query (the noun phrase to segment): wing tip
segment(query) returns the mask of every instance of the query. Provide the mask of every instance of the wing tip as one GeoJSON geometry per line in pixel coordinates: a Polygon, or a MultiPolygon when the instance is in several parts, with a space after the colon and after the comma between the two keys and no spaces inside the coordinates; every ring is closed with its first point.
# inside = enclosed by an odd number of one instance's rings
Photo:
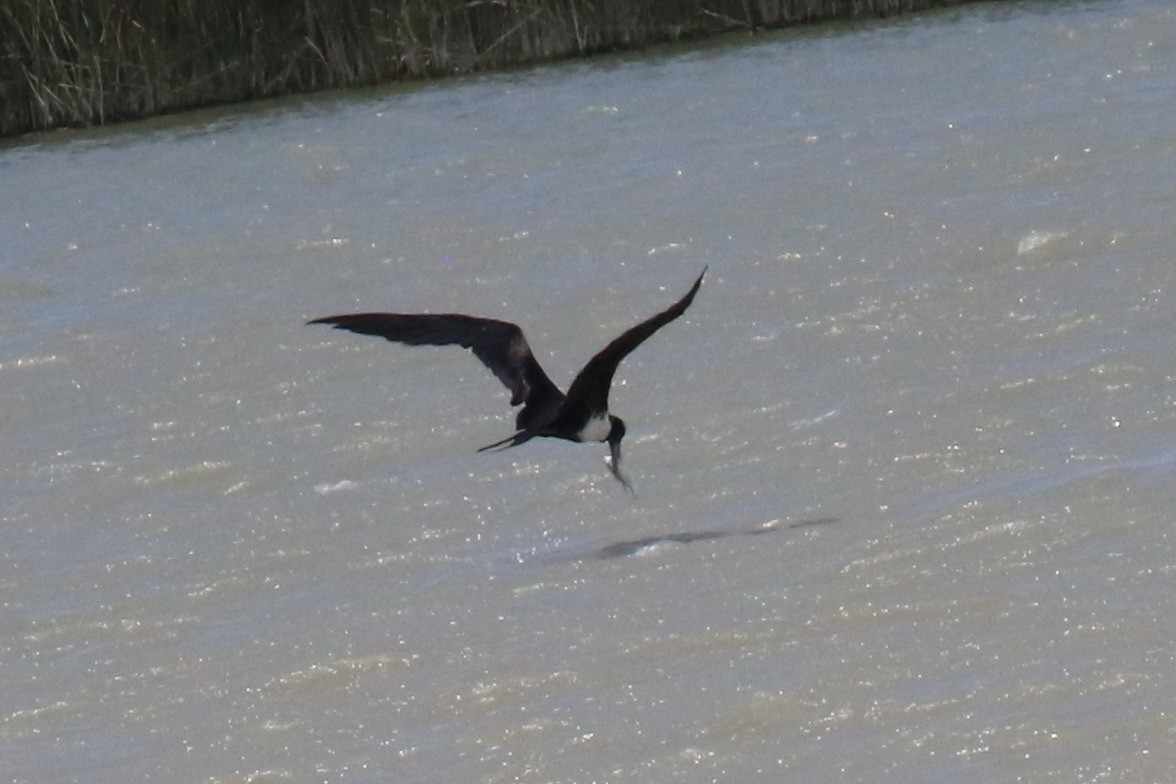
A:
{"type": "Polygon", "coordinates": [[[358,321],[360,317],[366,316],[371,314],[358,313],[360,314],[334,315],[315,318],[307,321],[304,325],[317,325],[322,324],[330,326],[337,329],[350,329],[349,325],[358,321]]]}
{"type": "Polygon", "coordinates": [[[704,268],[686,295],[680,300],[679,304],[683,305],[683,310],[690,305],[700,288],[704,278],[709,268],[709,265],[704,265],[704,268]]]}

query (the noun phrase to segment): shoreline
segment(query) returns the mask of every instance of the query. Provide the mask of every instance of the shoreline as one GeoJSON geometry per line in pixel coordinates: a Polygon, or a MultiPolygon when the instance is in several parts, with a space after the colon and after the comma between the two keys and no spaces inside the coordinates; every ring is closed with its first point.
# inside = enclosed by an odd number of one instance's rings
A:
{"type": "Polygon", "coordinates": [[[882,18],[978,1],[968,0],[314,0],[278,7],[260,0],[230,3],[189,0],[156,0],[148,3],[12,0],[0,7],[0,139],[66,127],[101,126],[201,108],[302,93],[516,68],[741,30],[754,31],[857,18],[882,18]]]}

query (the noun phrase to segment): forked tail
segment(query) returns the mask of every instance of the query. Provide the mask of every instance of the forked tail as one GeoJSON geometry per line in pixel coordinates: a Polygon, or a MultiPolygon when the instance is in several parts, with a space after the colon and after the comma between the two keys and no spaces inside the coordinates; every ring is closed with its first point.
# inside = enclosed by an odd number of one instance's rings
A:
{"type": "Polygon", "coordinates": [[[517,446],[530,440],[537,435],[535,432],[519,431],[519,432],[497,442],[479,448],[476,452],[495,451],[499,451],[517,446]]]}

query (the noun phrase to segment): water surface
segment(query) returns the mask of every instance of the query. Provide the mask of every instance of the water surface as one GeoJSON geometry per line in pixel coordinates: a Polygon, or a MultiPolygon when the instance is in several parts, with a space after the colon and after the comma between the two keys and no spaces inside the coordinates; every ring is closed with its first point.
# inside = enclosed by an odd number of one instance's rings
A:
{"type": "Polygon", "coordinates": [[[19,141],[0,152],[0,364],[5,502],[0,511],[0,769],[11,782],[623,782],[627,781],[1168,782],[1175,769],[1171,632],[1176,402],[1173,398],[1176,12],[1160,0],[1088,3],[999,3],[863,26],[839,26],[405,89],[360,92],[19,141]],[[625,455],[636,498],[607,474],[603,447],[546,442],[492,455],[473,451],[512,432],[507,391],[463,350],[411,349],[302,324],[307,318],[352,310],[461,311],[519,321],[552,378],[563,385],[606,340],[678,298],[705,264],[711,270],[692,308],[622,364],[611,406],[630,423],[625,455]]]}

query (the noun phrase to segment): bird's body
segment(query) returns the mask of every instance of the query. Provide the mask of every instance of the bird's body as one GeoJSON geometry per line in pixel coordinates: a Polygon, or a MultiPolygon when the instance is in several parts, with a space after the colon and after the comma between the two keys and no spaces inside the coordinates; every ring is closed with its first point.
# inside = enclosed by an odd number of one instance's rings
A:
{"type": "Polygon", "coordinates": [[[580,431],[576,434],[575,440],[581,442],[603,442],[607,440],[608,435],[611,430],[611,423],[606,415],[597,415],[589,418],[580,431]]]}
{"type": "Polygon", "coordinates": [[[509,322],[460,314],[419,314],[363,313],[322,317],[308,322],[380,337],[410,345],[459,345],[471,350],[511,392],[511,405],[523,405],[516,418],[516,433],[479,451],[517,446],[536,437],[548,437],[580,442],[609,442],[611,452],[610,470],[628,489],[632,487],[619,470],[620,443],[625,433],[625,422],[609,412],[607,397],[616,368],[625,357],[661,327],[680,316],[689,307],[703,280],[705,268],[686,295],[666,310],[629,329],[592,358],[576,376],[566,394],[551,381],[536,360],[519,326],[509,322]]]}

